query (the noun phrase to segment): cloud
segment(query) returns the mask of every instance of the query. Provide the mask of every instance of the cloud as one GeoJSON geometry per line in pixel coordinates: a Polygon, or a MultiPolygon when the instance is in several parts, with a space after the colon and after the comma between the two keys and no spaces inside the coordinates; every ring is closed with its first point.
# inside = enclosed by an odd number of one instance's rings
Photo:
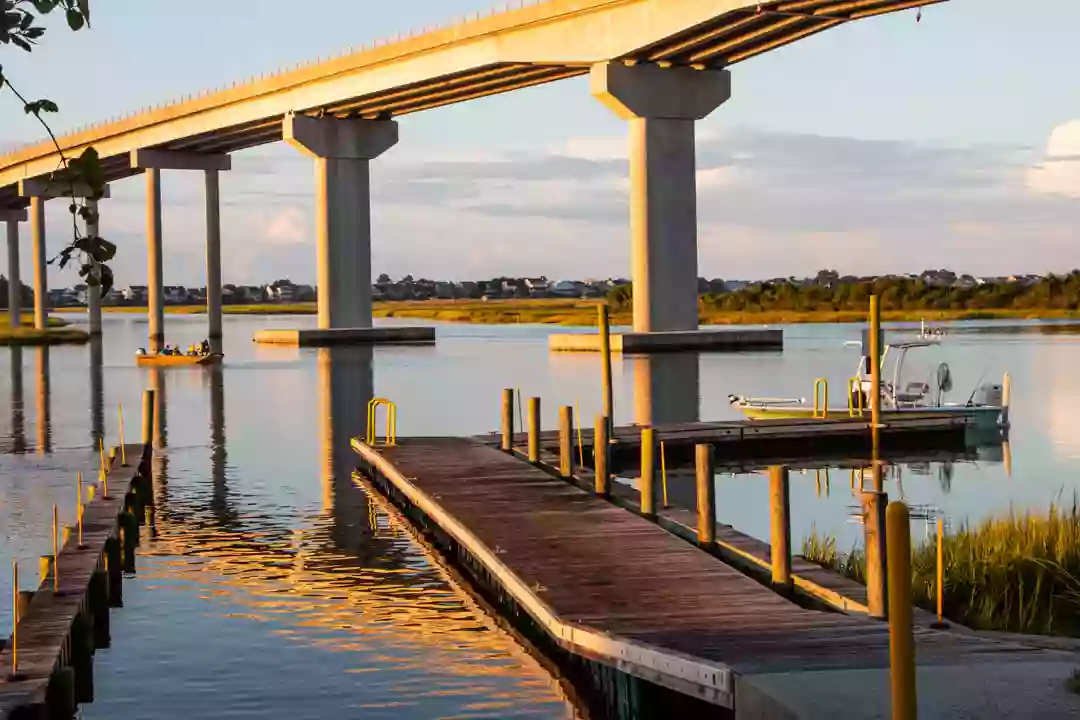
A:
{"type": "MultiPolygon", "coordinates": [[[[1080,123],[1080,119],[1057,126],[1040,147],[995,145],[946,146],[734,128],[699,133],[697,161],[699,228],[699,269],[702,275],[731,278],[811,274],[825,265],[852,272],[903,272],[943,266],[984,275],[1069,269],[1080,260],[1080,123]]],[[[629,273],[628,167],[625,134],[571,139],[547,148],[513,147],[440,153],[402,145],[371,164],[373,254],[374,272],[477,279],[504,274],[545,274],[551,277],[624,276],[629,273]]],[[[311,160],[280,144],[236,154],[233,171],[222,174],[224,270],[228,282],[255,282],[281,276],[314,281],[314,176],[311,160]]],[[[205,234],[201,177],[190,173],[169,173],[165,183],[166,281],[201,285],[205,234]]],[[[122,245],[117,264],[121,284],[140,282],[145,272],[143,185],[133,180],[115,184],[113,198],[102,205],[104,232],[122,245]]],[[[50,225],[64,221],[60,205],[50,210],[50,225]]],[[[58,224],[51,243],[64,239],[58,224]]]]}
{"type": "Polygon", "coordinates": [[[1027,176],[1027,186],[1034,192],[1080,199],[1080,119],[1061,124],[1053,130],[1047,143],[1045,160],[1031,168],[1027,176]]]}

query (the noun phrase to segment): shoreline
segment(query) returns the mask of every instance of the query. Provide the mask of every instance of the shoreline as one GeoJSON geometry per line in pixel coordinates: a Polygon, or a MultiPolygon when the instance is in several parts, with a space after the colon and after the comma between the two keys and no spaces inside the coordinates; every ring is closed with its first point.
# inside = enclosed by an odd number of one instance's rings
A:
{"type": "MultiPolygon", "coordinates": [[[[545,324],[572,327],[590,327],[596,324],[598,300],[554,299],[511,299],[490,301],[468,300],[440,300],[385,302],[376,303],[373,308],[373,317],[418,319],[456,323],[487,324],[545,324]]],[[[886,322],[942,322],[972,320],[1080,320],[1080,310],[1003,308],[970,310],[882,310],[882,320],[886,322]]],[[[786,311],[737,312],[705,311],[700,315],[701,325],[760,325],[861,323],[865,321],[867,313],[860,311],[786,311]]],[[[227,315],[315,315],[318,307],[312,303],[227,305],[222,310],[227,315]]],[[[166,314],[198,315],[207,313],[203,305],[179,305],[165,307],[166,314]]],[[[144,315],[148,308],[129,306],[103,307],[103,313],[144,315]]],[[[611,325],[631,325],[631,311],[612,309],[611,325]]],[[[58,315],[85,314],[85,308],[63,308],[52,311],[58,315]]]]}

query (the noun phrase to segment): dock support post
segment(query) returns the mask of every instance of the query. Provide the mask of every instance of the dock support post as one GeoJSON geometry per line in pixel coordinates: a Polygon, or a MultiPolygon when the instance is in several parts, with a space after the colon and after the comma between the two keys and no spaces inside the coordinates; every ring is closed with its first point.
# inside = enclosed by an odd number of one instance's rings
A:
{"type": "Polygon", "coordinates": [[[75,699],[75,674],[72,667],[60,667],[55,670],[50,678],[46,693],[47,718],[73,718],[78,710],[75,699]]]}
{"type": "Polygon", "coordinates": [[[105,553],[106,569],[108,577],[108,598],[110,607],[122,607],[122,563],[120,543],[118,536],[114,535],[106,540],[104,549],[105,553]]]}
{"type": "Polygon", "coordinates": [[[863,492],[861,498],[866,558],[867,607],[870,616],[879,619],[886,619],[888,615],[886,544],[885,529],[885,512],[888,501],[887,494],[880,492],[863,492]]]}
{"type": "Polygon", "coordinates": [[[603,498],[608,498],[610,494],[610,474],[609,470],[610,450],[608,432],[609,418],[602,414],[596,415],[594,435],[594,449],[595,489],[596,495],[603,498]]]}
{"type": "Polygon", "coordinates": [[[791,543],[789,485],[789,472],[787,467],[775,466],[770,469],[771,542],[772,583],[775,589],[789,593],[793,587],[791,568],[791,543]]]}
{"type": "Polygon", "coordinates": [[[158,353],[164,345],[163,251],[162,238],[162,217],[160,169],[150,168],[145,171],[147,194],[146,216],[147,250],[147,283],[150,353],[158,353]]]}
{"type": "Polygon", "coordinates": [[[614,422],[612,376],[612,365],[610,335],[610,323],[609,310],[606,304],[600,304],[599,309],[599,328],[603,371],[602,375],[603,389],[603,409],[604,415],[608,420],[608,436],[613,438],[614,422]]]}
{"type": "Polygon", "coordinates": [[[655,500],[655,430],[651,427],[644,427],[641,431],[640,489],[640,509],[642,516],[654,521],[656,517],[655,500]]]}
{"type": "Polygon", "coordinates": [[[698,444],[695,448],[697,508],[698,523],[697,532],[699,545],[705,547],[712,546],[715,542],[715,517],[714,458],[712,445],[706,444],[698,444]]]}
{"type": "Polygon", "coordinates": [[[917,715],[916,684],[913,627],[910,523],[909,510],[904,502],[891,502],[886,511],[888,539],[889,597],[890,670],[892,693],[892,719],[897,720],[915,720],[917,715]]]}
{"type": "Polygon", "coordinates": [[[540,413],[541,401],[539,397],[530,397],[528,403],[528,459],[530,463],[536,464],[540,462],[540,438],[541,428],[540,413]]]}
{"type": "Polygon", "coordinates": [[[514,389],[508,388],[503,390],[502,399],[502,427],[501,450],[505,452],[512,452],[513,446],[514,422],[514,389]]]}
{"type": "MultiPolygon", "coordinates": [[[[22,285],[20,275],[19,221],[20,217],[16,215],[16,211],[8,211],[4,213],[0,213],[0,217],[6,221],[7,234],[8,268],[8,299],[9,327],[16,328],[21,325],[22,285]]],[[[20,212],[21,218],[25,220],[25,213],[20,212]]]]}
{"type": "Polygon", "coordinates": [[[560,475],[564,478],[570,478],[573,474],[573,411],[571,406],[561,406],[559,416],[559,442],[560,464],[560,475]]]}
{"type": "Polygon", "coordinates": [[[88,612],[84,610],[76,615],[72,626],[70,642],[71,646],[70,662],[74,675],[74,695],[76,703],[89,703],[94,701],[93,659],[94,644],[93,631],[93,622],[88,612]]]}
{"type": "Polygon", "coordinates": [[[89,585],[89,602],[88,606],[93,620],[93,633],[94,647],[99,649],[108,648],[111,643],[111,632],[108,593],[108,574],[102,569],[95,569],[92,574],[89,585]]]}

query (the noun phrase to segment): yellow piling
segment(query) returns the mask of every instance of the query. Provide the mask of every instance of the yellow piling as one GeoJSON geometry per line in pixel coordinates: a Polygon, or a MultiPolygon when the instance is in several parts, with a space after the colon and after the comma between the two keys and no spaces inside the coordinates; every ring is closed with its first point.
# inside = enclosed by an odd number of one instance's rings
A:
{"type": "Polygon", "coordinates": [[[53,590],[54,594],[59,594],[58,574],[58,561],[59,557],[58,550],[58,536],[59,534],[57,505],[54,503],[52,507],[52,537],[53,559],[52,578],[53,576],[53,590]]]}
{"type": "Polygon", "coordinates": [[[610,447],[608,440],[608,419],[601,414],[596,416],[594,434],[594,447],[595,491],[596,495],[606,498],[610,495],[610,473],[609,469],[610,447]]]}
{"type": "Polygon", "coordinates": [[[584,467],[584,456],[581,423],[582,416],[580,412],[580,408],[577,399],[575,399],[574,411],[577,422],[576,430],[578,451],[579,467],[584,467]]]}
{"type": "Polygon", "coordinates": [[[522,396],[520,387],[516,387],[516,401],[518,413],[518,426],[519,431],[524,430],[525,427],[522,403],[522,396]]]}
{"type": "Polygon", "coordinates": [[[662,489],[662,501],[664,509],[669,507],[668,496],[666,464],[665,443],[662,439],[659,444],[660,450],[661,471],[662,489]]]}
{"type": "Polygon", "coordinates": [[[13,579],[12,592],[13,606],[12,639],[11,652],[12,660],[11,673],[12,677],[18,677],[18,635],[17,631],[19,619],[18,615],[19,599],[19,583],[18,564],[17,560],[12,560],[13,572],[13,579]]]}
{"type": "Polygon", "coordinates": [[[77,471],[77,508],[78,546],[81,549],[85,547],[83,537],[83,479],[81,471],[77,471]]]}
{"type": "MultiPolygon", "coordinates": [[[[881,399],[881,364],[879,339],[880,335],[880,309],[877,295],[870,295],[869,322],[870,330],[869,335],[870,349],[868,355],[871,366],[871,423],[872,443],[875,461],[878,456],[880,425],[881,399]]],[[[874,489],[878,492],[882,492],[882,487],[876,484],[874,489]]],[[[875,475],[875,481],[879,481],[879,476],[875,475]]]]}
{"type": "Polygon", "coordinates": [[[943,518],[938,518],[936,523],[937,529],[936,578],[936,599],[937,621],[931,625],[935,629],[944,629],[950,627],[944,620],[944,554],[943,550],[944,528],[943,518]]]}
{"type": "Polygon", "coordinates": [[[603,413],[609,422],[608,433],[609,441],[614,438],[614,422],[612,376],[612,362],[610,340],[610,324],[609,311],[606,304],[600,304],[598,308],[599,329],[602,361],[603,405],[603,413]]]}
{"type": "Polygon", "coordinates": [[[909,512],[906,503],[894,501],[888,505],[886,513],[889,583],[890,670],[892,693],[892,719],[897,720],[914,720],[917,716],[915,663],[915,650],[913,630],[911,550],[909,512]]]}
{"type": "Polygon", "coordinates": [[[713,446],[709,444],[698,444],[695,448],[697,508],[697,536],[699,545],[706,547],[711,546],[715,543],[715,480],[713,446]]]}
{"type": "Polygon", "coordinates": [[[654,458],[655,440],[655,430],[651,427],[642,427],[641,432],[640,481],[639,493],[640,497],[640,512],[644,517],[652,519],[656,517],[655,504],[655,462],[654,458]]]}
{"type": "Polygon", "coordinates": [[[124,423],[122,403],[118,403],[119,433],[119,437],[121,460],[121,465],[127,467],[125,440],[124,423]]]}
{"type": "Polygon", "coordinates": [[[528,414],[529,418],[528,433],[528,458],[531,463],[538,463],[540,460],[540,403],[541,401],[539,397],[530,397],[528,404],[528,414]]]}
{"type": "Polygon", "coordinates": [[[770,470],[771,545],[772,583],[775,589],[786,591],[792,589],[791,556],[790,508],[789,491],[789,472],[786,466],[773,466],[770,470]]]}
{"type": "Polygon", "coordinates": [[[512,452],[514,428],[514,388],[508,388],[503,390],[502,405],[502,428],[501,449],[505,452],[512,452]]]}
{"type": "Polygon", "coordinates": [[[559,414],[559,437],[560,475],[564,478],[570,478],[573,474],[573,455],[572,444],[573,410],[571,406],[561,406],[559,414]]]}

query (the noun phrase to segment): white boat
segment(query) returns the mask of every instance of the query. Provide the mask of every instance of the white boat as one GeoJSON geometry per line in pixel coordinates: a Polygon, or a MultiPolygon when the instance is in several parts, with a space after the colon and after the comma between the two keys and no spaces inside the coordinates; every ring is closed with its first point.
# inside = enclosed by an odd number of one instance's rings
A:
{"type": "MultiPolygon", "coordinates": [[[[951,371],[946,363],[939,363],[930,382],[906,379],[903,374],[906,357],[911,350],[937,346],[942,343],[936,339],[886,345],[882,356],[881,407],[882,421],[887,422],[889,416],[897,414],[919,414],[934,417],[944,414],[970,416],[976,429],[1007,428],[1009,423],[1008,412],[1009,376],[1005,376],[1001,383],[979,383],[964,403],[946,402],[945,397],[952,389],[951,371]],[[894,358],[891,380],[886,382],[885,365],[890,357],[894,358]]],[[[808,404],[805,398],[758,398],[729,395],[729,401],[751,420],[772,419],[862,417],[870,414],[870,396],[872,389],[869,358],[864,354],[860,359],[857,373],[845,382],[846,407],[830,407],[827,379],[815,380],[813,404],[808,404]]],[[[863,346],[859,341],[847,345],[863,346]]]]}

